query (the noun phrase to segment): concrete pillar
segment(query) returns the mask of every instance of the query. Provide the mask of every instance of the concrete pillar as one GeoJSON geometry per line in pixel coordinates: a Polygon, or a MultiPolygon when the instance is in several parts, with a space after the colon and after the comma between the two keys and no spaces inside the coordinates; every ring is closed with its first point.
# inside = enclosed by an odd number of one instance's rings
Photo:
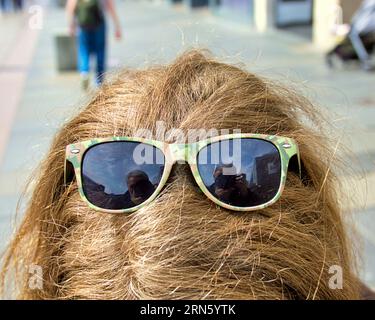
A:
{"type": "Polygon", "coordinates": [[[339,13],[337,10],[339,9],[340,1],[338,0],[314,0],[313,19],[313,41],[316,47],[323,50],[328,50],[334,45],[335,41],[335,37],[332,30],[334,23],[337,18],[339,13]]]}
{"type": "Polygon", "coordinates": [[[276,5],[276,1],[274,0],[254,0],[254,24],[256,29],[260,32],[264,32],[275,27],[276,21],[275,13],[276,5]]]}

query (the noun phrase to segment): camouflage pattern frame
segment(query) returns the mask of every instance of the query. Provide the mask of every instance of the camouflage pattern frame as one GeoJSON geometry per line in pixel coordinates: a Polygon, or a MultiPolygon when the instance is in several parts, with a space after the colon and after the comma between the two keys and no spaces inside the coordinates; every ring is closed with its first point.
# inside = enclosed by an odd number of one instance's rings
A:
{"type": "Polygon", "coordinates": [[[79,193],[82,199],[94,210],[109,213],[130,213],[138,210],[146,206],[157,197],[167,182],[169,176],[173,166],[176,162],[183,161],[188,163],[194,178],[203,193],[217,205],[230,210],[237,211],[251,211],[260,210],[272,205],[279,200],[284,189],[286,181],[289,164],[292,157],[297,156],[299,173],[301,178],[301,163],[299,149],[295,139],[273,135],[251,134],[236,133],[213,137],[193,143],[189,144],[168,143],[156,140],[133,137],[120,137],[98,138],[71,144],[66,147],[66,155],[64,173],[64,182],[66,186],[69,183],[68,178],[70,169],[74,169],[74,173],[76,178],[79,193]],[[277,194],[268,202],[264,204],[252,207],[238,207],[227,204],[214,197],[204,184],[198,170],[197,161],[197,157],[200,150],[211,143],[240,138],[264,140],[270,142],[276,147],[279,152],[281,163],[281,174],[280,185],[277,194]],[[93,146],[104,143],[115,141],[127,141],[138,142],[153,146],[161,150],[165,158],[164,170],[159,184],[152,195],[144,202],[132,208],[119,210],[111,210],[98,207],[88,201],[85,195],[82,182],[81,169],[82,162],[86,152],[93,146]]]}

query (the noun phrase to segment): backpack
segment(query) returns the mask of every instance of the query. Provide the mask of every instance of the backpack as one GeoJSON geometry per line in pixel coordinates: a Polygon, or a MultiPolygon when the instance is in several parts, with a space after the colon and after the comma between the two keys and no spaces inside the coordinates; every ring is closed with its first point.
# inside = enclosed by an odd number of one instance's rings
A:
{"type": "Polygon", "coordinates": [[[76,13],[77,21],[80,27],[84,29],[93,29],[99,26],[104,20],[102,10],[99,1],[101,0],[78,0],[77,2],[76,13]]]}

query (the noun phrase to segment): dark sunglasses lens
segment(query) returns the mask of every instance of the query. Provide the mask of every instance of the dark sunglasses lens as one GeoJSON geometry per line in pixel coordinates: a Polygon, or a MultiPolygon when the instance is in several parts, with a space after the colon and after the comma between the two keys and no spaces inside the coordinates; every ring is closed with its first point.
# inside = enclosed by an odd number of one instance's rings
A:
{"type": "Polygon", "coordinates": [[[121,141],[116,141],[96,145],[87,150],[83,158],[81,175],[82,179],[83,191],[89,202],[100,208],[114,210],[128,209],[139,205],[147,200],[154,192],[161,180],[164,169],[165,158],[161,150],[153,146],[137,142],[121,141]]]}
{"type": "Polygon", "coordinates": [[[198,169],[203,182],[211,194],[219,200],[229,205],[246,208],[258,206],[267,203],[275,197],[279,189],[281,182],[281,161],[279,152],[275,145],[268,141],[256,139],[243,139],[237,139],[225,140],[213,143],[200,150],[198,157],[198,169]]]}

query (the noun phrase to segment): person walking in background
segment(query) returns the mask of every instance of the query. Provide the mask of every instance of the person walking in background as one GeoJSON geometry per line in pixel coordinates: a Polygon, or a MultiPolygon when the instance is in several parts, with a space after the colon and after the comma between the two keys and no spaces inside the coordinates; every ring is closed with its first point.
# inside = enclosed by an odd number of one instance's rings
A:
{"type": "Polygon", "coordinates": [[[115,7],[114,0],[68,0],[66,7],[68,17],[69,31],[72,36],[77,36],[78,48],[78,67],[82,80],[82,88],[87,91],[89,84],[89,76],[90,66],[89,62],[91,53],[96,56],[96,84],[99,85],[103,82],[106,69],[106,12],[108,12],[113,21],[115,29],[115,35],[116,39],[121,39],[121,28],[115,7]]]}
{"type": "Polygon", "coordinates": [[[8,6],[8,1],[6,0],[0,0],[0,4],[1,12],[5,12],[7,10],[8,6]]]}
{"type": "Polygon", "coordinates": [[[23,7],[23,0],[13,0],[13,5],[14,11],[22,11],[23,7]]]}
{"type": "Polygon", "coordinates": [[[0,0],[0,13],[3,13],[12,11],[17,12],[22,11],[24,4],[24,0],[0,0]]]}

